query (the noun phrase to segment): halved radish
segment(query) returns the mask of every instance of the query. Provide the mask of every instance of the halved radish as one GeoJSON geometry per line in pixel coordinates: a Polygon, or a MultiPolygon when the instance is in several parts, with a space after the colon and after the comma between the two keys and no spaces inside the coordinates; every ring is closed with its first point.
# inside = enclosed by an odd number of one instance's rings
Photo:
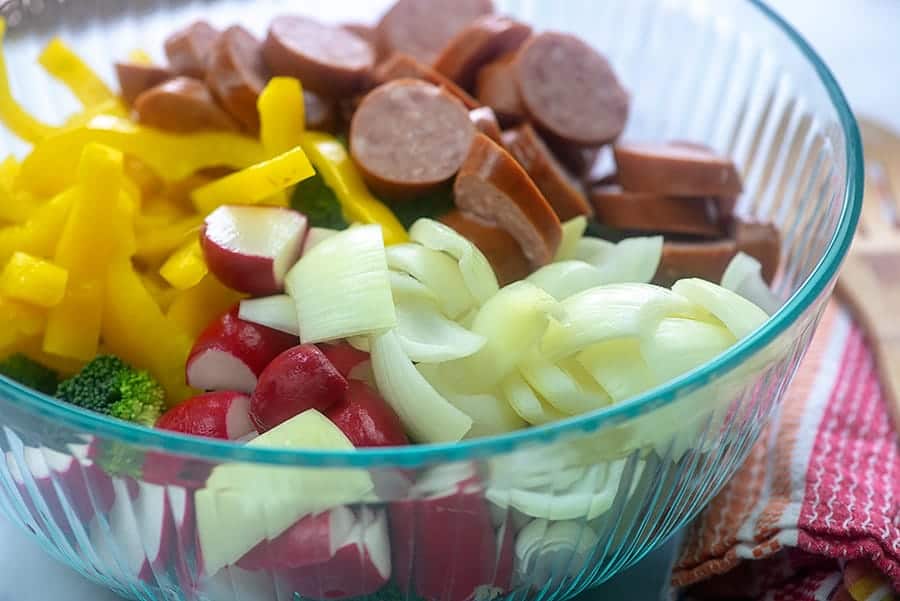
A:
{"type": "Polygon", "coordinates": [[[322,564],[297,568],[289,573],[287,577],[293,591],[305,597],[324,601],[351,598],[375,593],[387,583],[391,576],[391,553],[387,517],[384,511],[363,508],[359,518],[350,532],[338,547],[333,557],[322,564]]]}
{"type": "Polygon", "coordinates": [[[317,345],[322,352],[345,378],[349,378],[355,367],[364,362],[370,359],[369,353],[359,350],[355,348],[345,341],[337,341],[339,342],[323,343],[317,345]]]}
{"type": "Polygon", "coordinates": [[[219,391],[196,396],[177,405],[162,415],[156,423],[157,428],[199,436],[229,440],[238,440],[256,431],[249,417],[250,397],[241,392],[229,391],[219,391]]]}
{"type": "Polygon", "coordinates": [[[270,362],[281,353],[297,344],[297,337],[277,330],[239,319],[239,305],[235,305],[228,311],[213,321],[197,338],[186,362],[186,380],[191,387],[203,390],[233,390],[250,394],[255,389],[258,377],[270,362]]]}
{"type": "Polygon", "coordinates": [[[304,517],[275,539],[261,542],[238,561],[237,565],[245,570],[290,569],[321,564],[333,558],[341,545],[348,539],[356,521],[353,512],[345,507],[338,507],[329,511],[304,517]]]}
{"type": "Polygon", "coordinates": [[[349,380],[346,398],[332,405],[324,414],[335,423],[357,448],[364,447],[401,446],[410,444],[397,414],[377,392],[365,383],[358,380],[349,380]]]}
{"type": "Polygon", "coordinates": [[[240,304],[239,319],[261,325],[299,337],[299,326],[297,320],[296,305],[289,295],[276,295],[266,297],[242,300],[240,304]]]}
{"type": "Polygon", "coordinates": [[[293,417],[310,409],[315,409],[323,412],[344,399],[348,388],[348,382],[315,345],[308,344],[296,346],[285,351],[273,359],[261,374],[252,397],[250,416],[260,434],[271,429],[293,417]]]}
{"type": "Polygon", "coordinates": [[[259,296],[275,294],[283,291],[285,275],[300,258],[308,225],[306,216],[290,209],[268,206],[227,205],[218,208],[206,217],[201,234],[201,240],[205,258],[211,272],[225,285],[236,290],[259,296]]]}

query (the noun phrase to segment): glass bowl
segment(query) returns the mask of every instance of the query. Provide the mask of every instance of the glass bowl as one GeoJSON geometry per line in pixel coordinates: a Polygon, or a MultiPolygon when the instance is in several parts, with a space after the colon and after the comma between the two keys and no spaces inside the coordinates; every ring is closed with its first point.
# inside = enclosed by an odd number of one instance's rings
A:
{"type": "MultiPolygon", "coordinates": [[[[860,209],[863,171],[856,123],[833,76],[804,40],[764,4],[745,0],[625,0],[548,2],[497,0],[498,8],[544,28],[575,32],[606,53],[633,97],[633,113],[625,137],[650,140],[681,139],[702,142],[735,158],[747,187],[737,206],[742,213],[778,223],[783,234],[782,266],[774,288],[785,304],[764,326],[716,359],[655,390],[602,411],[508,435],[460,443],[347,453],[249,448],[149,430],[85,413],[1,378],[0,505],[9,519],[31,532],[49,553],[94,580],[129,598],[156,599],[333,599],[390,581],[387,595],[441,601],[498,598],[566,599],[632,565],[695,516],[739,466],[780,401],[810,341],[852,237],[860,209]],[[325,525],[332,541],[324,555],[345,558],[288,568],[276,545],[261,545],[255,562],[235,561],[232,534],[252,529],[260,539],[274,539],[299,516],[296,498],[325,525]],[[245,476],[202,491],[211,469],[245,476]],[[201,558],[198,530],[210,537],[219,527],[222,541],[201,558]]],[[[7,57],[14,93],[41,117],[57,123],[77,105],[36,67],[36,54],[51,37],[59,34],[111,82],[112,61],[139,47],[159,56],[163,38],[171,29],[201,15],[217,25],[238,22],[261,34],[269,17],[285,9],[279,0],[236,1],[116,0],[12,2],[0,6],[10,23],[7,57]]],[[[344,1],[304,3],[302,10],[332,21],[373,21],[386,2],[344,1]]],[[[0,148],[21,153],[26,147],[0,132],[0,148]]]]}

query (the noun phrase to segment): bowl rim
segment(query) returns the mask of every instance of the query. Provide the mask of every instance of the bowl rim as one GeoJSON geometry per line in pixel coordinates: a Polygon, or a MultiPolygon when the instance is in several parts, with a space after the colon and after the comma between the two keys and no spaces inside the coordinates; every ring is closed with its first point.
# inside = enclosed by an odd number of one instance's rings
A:
{"type": "Polygon", "coordinates": [[[788,38],[813,66],[837,113],[846,141],[845,163],[847,174],[846,188],[835,232],[822,256],[809,276],[783,306],[759,328],[714,359],[658,387],[616,405],[551,423],[501,435],[457,442],[416,445],[402,447],[332,451],[252,447],[238,445],[232,442],[200,438],[149,428],[110,418],[60,402],[51,397],[30,389],[4,376],[0,376],[0,393],[12,394],[31,412],[74,428],[83,429],[97,437],[109,438],[150,450],[160,450],[214,462],[233,461],[273,465],[292,465],[365,468],[414,467],[449,461],[467,461],[511,452],[526,445],[549,444],[563,436],[591,432],[632,419],[673,402],[687,391],[695,390],[734,369],[743,361],[761,350],[796,323],[803,313],[828,289],[849,249],[861,211],[864,173],[862,146],[857,123],[844,94],[830,70],[803,36],[762,0],[746,0],[788,38]]]}

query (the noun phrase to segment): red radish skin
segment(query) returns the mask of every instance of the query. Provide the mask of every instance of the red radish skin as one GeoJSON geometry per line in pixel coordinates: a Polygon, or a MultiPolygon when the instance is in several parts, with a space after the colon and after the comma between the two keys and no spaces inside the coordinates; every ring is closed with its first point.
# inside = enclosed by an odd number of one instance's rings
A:
{"type": "Polygon", "coordinates": [[[315,515],[306,516],[273,540],[261,542],[237,562],[238,567],[247,570],[278,570],[291,569],[322,564],[334,557],[339,547],[349,536],[355,525],[355,517],[352,511],[344,507],[340,507],[315,515]]]}
{"type": "Polygon", "coordinates": [[[356,448],[369,447],[403,446],[410,444],[399,418],[396,413],[378,393],[363,382],[356,380],[349,380],[347,394],[344,400],[333,405],[325,414],[332,422],[336,424],[356,448]]]}
{"type": "Polygon", "coordinates": [[[296,346],[285,351],[272,360],[259,377],[258,383],[252,397],[250,416],[260,434],[311,408],[324,413],[332,406],[345,398],[348,388],[348,382],[315,345],[307,344],[296,346]]]}
{"type": "Polygon", "coordinates": [[[364,362],[370,359],[369,353],[357,349],[346,342],[342,341],[333,343],[322,343],[317,345],[323,353],[345,378],[350,378],[355,367],[364,362]]]}
{"type": "Polygon", "coordinates": [[[162,429],[198,436],[228,440],[238,440],[256,431],[249,417],[250,397],[244,393],[232,391],[218,391],[197,396],[183,402],[164,413],[157,422],[156,427],[162,429]]]}
{"type": "Polygon", "coordinates": [[[298,341],[296,336],[239,319],[239,303],[209,324],[196,340],[186,363],[186,381],[193,388],[210,391],[230,390],[250,394],[255,389],[258,377],[273,359],[286,350],[296,345],[298,341]]]}
{"type": "Polygon", "coordinates": [[[258,296],[272,295],[283,291],[285,275],[301,256],[308,227],[306,215],[286,208],[266,206],[227,205],[218,208],[207,216],[201,232],[201,241],[205,259],[210,270],[223,284],[235,290],[258,296]]]}

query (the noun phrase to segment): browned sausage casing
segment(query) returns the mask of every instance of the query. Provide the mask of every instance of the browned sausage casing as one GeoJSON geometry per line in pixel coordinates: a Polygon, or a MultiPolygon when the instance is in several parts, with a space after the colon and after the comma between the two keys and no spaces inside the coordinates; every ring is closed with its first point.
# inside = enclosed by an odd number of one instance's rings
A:
{"type": "Polygon", "coordinates": [[[598,222],[613,228],[629,231],[688,235],[709,238],[722,238],[725,234],[724,225],[720,215],[718,203],[714,199],[700,198],[669,197],[650,193],[640,193],[624,191],[620,186],[596,186],[591,192],[591,199],[598,222]]]}
{"type": "Polygon", "coordinates": [[[235,131],[239,127],[229,115],[217,105],[206,84],[199,80],[186,77],[178,77],[148,90],[141,94],[134,103],[134,111],[138,122],[151,127],[178,133],[215,130],[235,131]]]}
{"type": "Polygon", "coordinates": [[[683,144],[618,143],[615,148],[615,154],[619,183],[629,191],[654,193],[675,196],[698,197],[718,197],[733,198],[742,192],[741,178],[733,162],[702,147],[683,144]]]}
{"type": "Polygon", "coordinates": [[[219,35],[219,31],[206,22],[201,20],[171,34],[164,42],[164,49],[170,65],[175,72],[179,74],[199,79],[205,78],[211,50],[219,35]]]}
{"type": "Polygon", "coordinates": [[[525,117],[525,111],[515,78],[513,66],[515,54],[508,54],[486,65],[480,69],[476,77],[475,93],[478,101],[492,108],[503,126],[510,127],[520,123],[525,117]]]}
{"type": "Polygon", "coordinates": [[[399,79],[380,86],[367,95],[354,113],[350,130],[350,145],[352,157],[372,188],[378,192],[395,199],[407,199],[433,189],[452,178],[466,159],[475,132],[475,128],[464,105],[444,89],[421,80],[399,79]]]}
{"type": "Polygon", "coordinates": [[[213,46],[209,61],[206,81],[212,91],[222,105],[247,130],[255,134],[259,129],[259,117],[257,107],[257,100],[268,79],[268,73],[263,60],[260,43],[250,32],[239,26],[233,26],[224,31],[213,46]]]}
{"type": "Polygon", "coordinates": [[[597,162],[602,147],[584,147],[566,143],[558,140],[546,139],[545,140],[554,155],[567,170],[574,176],[578,178],[588,178],[597,162]]]}
{"type": "Polygon", "coordinates": [[[624,129],[629,112],[629,96],[620,83],[608,61],[599,53],[577,37],[565,33],[545,32],[534,36],[518,51],[515,66],[516,78],[524,107],[529,116],[541,130],[566,142],[586,146],[595,146],[615,140],[624,129]]]}
{"type": "Polygon", "coordinates": [[[490,225],[494,225],[506,231],[518,242],[532,269],[538,268],[551,262],[560,244],[562,233],[560,221],[547,201],[521,166],[507,151],[480,132],[475,137],[468,156],[459,172],[454,187],[455,204],[461,210],[490,225]]]}
{"type": "Polygon", "coordinates": [[[472,121],[478,131],[486,135],[494,141],[498,143],[502,143],[502,133],[496,116],[491,108],[485,106],[470,111],[469,114],[472,121]]]}
{"type": "Polygon", "coordinates": [[[306,17],[291,15],[282,15],[271,21],[263,48],[263,55],[272,74],[295,77],[301,81],[304,87],[329,97],[338,98],[351,95],[366,88],[371,77],[376,54],[369,43],[346,30],[339,27],[327,25],[306,17]]]}
{"type": "Polygon", "coordinates": [[[485,256],[491,265],[501,286],[523,279],[529,275],[531,271],[529,264],[518,242],[506,231],[495,226],[489,225],[472,216],[455,210],[443,216],[440,220],[473,243],[485,256]]]}
{"type": "Polygon", "coordinates": [[[733,239],[706,242],[686,241],[666,241],[663,246],[662,258],[654,281],[659,284],[668,287],[680,279],[687,278],[702,278],[715,283],[720,282],[726,268],[731,260],[738,252],[737,245],[733,239]]]}
{"type": "Polygon", "coordinates": [[[123,100],[129,105],[132,105],[138,96],[145,91],[175,77],[175,73],[169,69],[161,66],[126,62],[116,62],[115,67],[123,100]]]}
{"type": "Polygon", "coordinates": [[[492,0],[457,0],[436,2],[432,0],[398,0],[382,18],[377,27],[380,40],[386,53],[401,52],[410,55],[420,62],[431,65],[437,56],[454,35],[476,18],[493,12],[492,0]]]}
{"type": "Polygon", "coordinates": [[[376,84],[382,84],[393,80],[407,78],[420,79],[444,88],[450,93],[459,99],[468,109],[474,109],[480,106],[478,102],[453,82],[433,69],[417,61],[411,56],[400,53],[394,53],[376,68],[374,77],[376,84]]]}
{"type": "Polygon", "coordinates": [[[594,212],[585,195],[580,183],[573,178],[556,159],[531,125],[526,123],[514,129],[505,131],[502,137],[504,146],[525,170],[554,210],[561,221],[566,221],[580,215],[591,216],[594,212]]]}
{"type": "Polygon", "coordinates": [[[477,72],[484,66],[501,56],[517,50],[531,36],[532,28],[528,25],[501,15],[485,15],[473,21],[459,32],[449,41],[435,61],[433,66],[435,70],[441,73],[468,91],[472,91],[475,85],[477,72]]]}

